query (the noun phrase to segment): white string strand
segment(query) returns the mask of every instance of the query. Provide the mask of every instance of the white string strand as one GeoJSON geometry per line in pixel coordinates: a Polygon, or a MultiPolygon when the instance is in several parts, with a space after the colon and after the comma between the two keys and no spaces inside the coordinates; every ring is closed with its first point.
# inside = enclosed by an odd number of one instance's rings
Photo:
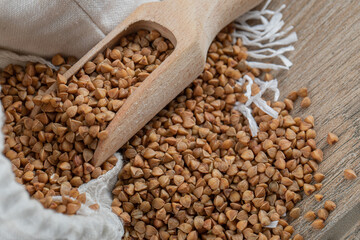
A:
{"type": "Polygon", "coordinates": [[[250,11],[235,21],[235,31],[232,35],[236,38],[240,38],[245,46],[260,48],[260,49],[248,51],[248,56],[256,61],[247,61],[248,66],[255,68],[266,69],[272,69],[276,70],[281,69],[288,69],[292,64],[288,58],[284,56],[284,53],[295,50],[291,43],[297,41],[297,36],[295,32],[288,33],[294,28],[291,26],[283,30],[281,30],[285,24],[281,17],[283,17],[281,10],[285,8],[284,4],[278,9],[274,11],[267,9],[271,1],[272,0],[268,0],[260,11],[250,11]],[[272,59],[277,58],[281,60],[282,64],[272,64],[263,62],[264,59],[272,59]],[[250,20],[260,21],[262,23],[255,25],[249,25],[248,22],[250,20]],[[282,46],[286,46],[286,47],[275,49],[273,48],[282,46]]]}
{"type": "MultiPolygon", "coordinates": [[[[235,21],[235,30],[233,34],[235,43],[236,38],[241,38],[244,46],[255,48],[248,51],[248,55],[251,60],[246,61],[247,65],[252,68],[280,70],[281,69],[289,69],[293,64],[284,54],[295,49],[291,44],[297,40],[297,36],[295,32],[289,32],[294,28],[291,26],[282,30],[285,24],[283,20],[281,10],[286,7],[283,5],[275,11],[267,9],[272,0],[268,0],[260,11],[258,10],[248,12],[235,21]],[[270,63],[264,62],[265,60],[276,59],[280,60],[281,64],[270,63]],[[248,20],[254,20],[261,23],[253,25],[248,24],[248,20]]],[[[246,81],[247,83],[245,95],[248,99],[245,104],[240,103],[236,103],[235,108],[241,112],[248,120],[252,136],[256,136],[258,131],[258,127],[251,113],[251,104],[253,103],[263,111],[274,118],[278,118],[278,113],[270,107],[262,97],[266,90],[270,90],[274,92],[274,102],[278,99],[280,93],[277,85],[278,83],[276,79],[266,82],[263,81],[258,78],[252,79],[246,75],[242,78],[238,79],[237,83],[242,86],[246,81]],[[254,82],[259,86],[260,92],[252,97],[251,87],[254,82]]]]}

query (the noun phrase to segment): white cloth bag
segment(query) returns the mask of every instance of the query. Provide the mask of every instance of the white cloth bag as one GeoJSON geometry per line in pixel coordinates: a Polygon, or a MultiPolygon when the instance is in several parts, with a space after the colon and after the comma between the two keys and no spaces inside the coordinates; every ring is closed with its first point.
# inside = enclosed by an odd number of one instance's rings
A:
{"type": "MultiPolygon", "coordinates": [[[[57,53],[61,53],[66,56],[75,56],[79,58],[98,42],[120,22],[139,5],[150,0],[104,0],[100,1],[76,0],[0,0],[0,69],[10,63],[16,64],[32,61],[47,62],[42,58],[49,58],[57,53]]],[[[30,198],[24,187],[16,182],[12,171],[10,162],[2,153],[4,146],[4,136],[0,130],[0,239],[5,240],[86,239],[121,239],[124,233],[122,224],[118,217],[111,212],[112,190],[122,165],[122,158],[120,154],[115,154],[119,161],[113,169],[104,175],[81,186],[78,191],[87,193],[87,201],[74,217],[57,213],[52,210],[44,209],[38,201],[30,198]],[[86,207],[97,202],[101,206],[97,212],[86,207]]],[[[281,30],[284,25],[281,12],[284,6],[274,12],[267,8],[271,0],[268,0],[261,10],[248,12],[237,20],[234,36],[241,38],[245,46],[251,46],[259,49],[247,52],[252,59],[246,63],[253,67],[275,69],[288,69],[292,64],[283,54],[294,49],[290,44],[297,40],[296,33],[290,33],[291,27],[281,30]],[[283,64],[273,64],[263,63],[263,59],[267,60],[273,58],[279,58],[283,64]],[[262,22],[254,26],[247,25],[247,21],[253,19],[262,22]]],[[[251,88],[252,80],[244,77],[237,82],[242,85],[245,81],[249,81],[247,93],[249,99],[246,104],[238,104],[234,107],[245,115],[248,119],[254,136],[257,131],[257,125],[251,114],[249,105],[253,102],[270,115],[277,116],[264,102],[260,97],[268,89],[275,92],[275,100],[279,95],[276,78],[269,82],[263,82],[259,79],[255,79],[261,90],[258,95],[251,96],[251,88]]],[[[0,127],[4,122],[4,113],[0,109],[0,127]]],[[[266,227],[272,228],[277,226],[276,220],[266,227]]]]}
{"type": "Polygon", "coordinates": [[[157,0],[102,0],[98,1],[86,0],[0,0],[0,63],[0,68],[19,59],[15,55],[1,50],[9,50],[20,54],[40,56],[46,58],[50,58],[56,54],[60,53],[66,56],[73,56],[80,58],[97,43],[137,7],[143,3],[157,0]]]}

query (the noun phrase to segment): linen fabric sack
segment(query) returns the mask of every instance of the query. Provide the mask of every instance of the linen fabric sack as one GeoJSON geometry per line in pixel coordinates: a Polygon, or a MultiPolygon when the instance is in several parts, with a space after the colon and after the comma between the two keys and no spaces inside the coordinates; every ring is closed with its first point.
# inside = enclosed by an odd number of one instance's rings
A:
{"type": "Polygon", "coordinates": [[[89,50],[107,35],[110,31],[130,14],[134,10],[140,5],[147,2],[152,2],[149,0],[103,0],[99,1],[79,0],[0,0],[0,68],[19,59],[4,49],[18,54],[39,56],[45,58],[50,58],[56,54],[60,53],[66,56],[73,56],[80,58],[89,50]]]}

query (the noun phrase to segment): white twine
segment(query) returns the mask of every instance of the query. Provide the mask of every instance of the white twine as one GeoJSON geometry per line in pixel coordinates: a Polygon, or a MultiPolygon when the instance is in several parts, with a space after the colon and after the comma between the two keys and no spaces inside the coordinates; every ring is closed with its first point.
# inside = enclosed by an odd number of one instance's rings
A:
{"type": "MultiPolygon", "coordinates": [[[[294,47],[290,44],[298,40],[295,32],[288,33],[294,28],[291,26],[283,30],[282,29],[285,24],[283,20],[281,10],[285,8],[285,4],[275,11],[267,9],[272,0],[268,0],[261,10],[251,11],[238,18],[235,22],[234,43],[237,38],[241,38],[244,46],[255,48],[248,51],[248,55],[251,61],[246,61],[247,65],[253,68],[268,69],[278,70],[279,69],[288,69],[292,66],[292,62],[284,55],[286,52],[293,51],[294,47]],[[281,60],[281,64],[266,63],[262,61],[276,58],[281,60]],[[255,25],[250,25],[246,22],[250,20],[256,20],[262,22],[255,25]]],[[[263,111],[274,118],[278,118],[278,113],[267,105],[266,101],[261,98],[266,90],[270,90],[274,92],[274,101],[278,100],[280,92],[279,92],[277,79],[266,82],[255,77],[254,82],[259,85],[260,92],[252,97],[251,87],[254,81],[249,76],[245,75],[244,77],[239,79],[237,83],[242,86],[247,81],[248,83],[245,94],[248,99],[245,104],[237,102],[234,107],[243,114],[248,120],[250,129],[252,136],[256,136],[258,131],[258,127],[254,118],[251,113],[251,104],[253,103],[263,111]]]]}
{"type": "Polygon", "coordinates": [[[285,8],[285,4],[275,11],[267,9],[268,6],[272,0],[268,0],[264,6],[260,11],[252,11],[245,14],[236,20],[235,26],[236,30],[233,34],[236,37],[241,38],[244,45],[247,46],[261,48],[258,50],[248,50],[248,56],[254,59],[261,60],[273,58],[279,58],[283,64],[273,64],[255,61],[247,61],[248,66],[255,68],[268,69],[272,69],[276,70],[281,69],[288,69],[292,64],[290,60],[282,54],[295,49],[290,44],[298,40],[295,32],[289,33],[294,27],[291,26],[282,31],[281,30],[285,24],[283,20],[281,10],[285,8]],[[250,25],[246,22],[250,20],[257,20],[262,23],[255,25],[250,25]],[[277,50],[270,47],[276,47],[283,46],[288,46],[277,50]],[[269,16],[269,19],[265,16],[269,16]]]}
{"type": "Polygon", "coordinates": [[[278,224],[279,221],[273,221],[268,225],[264,227],[268,228],[276,228],[278,224]]]}
{"type": "Polygon", "coordinates": [[[262,99],[262,95],[267,91],[265,90],[270,90],[274,92],[274,101],[277,101],[280,93],[277,87],[278,82],[276,78],[270,81],[266,82],[255,77],[254,82],[251,77],[247,75],[243,76],[245,77],[239,79],[237,82],[239,85],[243,85],[247,80],[248,82],[246,87],[246,91],[244,95],[248,98],[247,103],[243,104],[237,101],[234,108],[242,113],[248,120],[250,129],[252,136],[256,136],[258,131],[258,127],[256,121],[252,115],[251,104],[253,103],[257,106],[263,111],[269,115],[274,118],[278,118],[278,113],[268,105],[267,105],[266,101],[262,99]],[[255,82],[259,87],[261,91],[254,96],[251,96],[252,91],[251,90],[251,85],[255,82]]]}

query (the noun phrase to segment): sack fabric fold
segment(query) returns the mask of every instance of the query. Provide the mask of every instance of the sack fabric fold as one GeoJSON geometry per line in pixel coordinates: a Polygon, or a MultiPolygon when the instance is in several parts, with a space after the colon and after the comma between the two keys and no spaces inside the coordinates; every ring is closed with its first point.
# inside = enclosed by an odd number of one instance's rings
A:
{"type": "Polygon", "coordinates": [[[10,63],[14,63],[8,56],[1,53],[1,50],[8,50],[25,55],[34,55],[46,58],[50,58],[56,54],[60,53],[66,56],[73,56],[80,58],[90,49],[108,34],[111,30],[128,16],[133,11],[140,5],[151,0],[103,0],[99,1],[77,0],[10,0],[12,1],[0,0],[0,67],[3,67],[10,63]]]}

